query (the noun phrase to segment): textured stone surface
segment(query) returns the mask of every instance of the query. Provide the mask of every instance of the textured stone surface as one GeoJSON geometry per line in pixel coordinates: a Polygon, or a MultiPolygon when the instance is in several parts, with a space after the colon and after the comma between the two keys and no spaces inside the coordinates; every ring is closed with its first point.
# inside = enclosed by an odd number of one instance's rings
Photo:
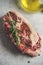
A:
{"type": "Polygon", "coordinates": [[[38,13],[30,14],[23,11],[19,9],[16,5],[14,0],[0,0],[0,18],[2,16],[7,12],[11,10],[16,10],[22,14],[28,21],[28,23],[29,21],[32,25],[40,35],[42,39],[42,50],[41,55],[36,57],[32,58],[26,55],[24,55],[19,51],[17,49],[12,43],[6,35],[5,31],[3,30],[2,21],[0,21],[0,65],[28,65],[28,61],[30,61],[29,65],[43,65],[43,13],[38,12],[40,13],[38,13]]]}

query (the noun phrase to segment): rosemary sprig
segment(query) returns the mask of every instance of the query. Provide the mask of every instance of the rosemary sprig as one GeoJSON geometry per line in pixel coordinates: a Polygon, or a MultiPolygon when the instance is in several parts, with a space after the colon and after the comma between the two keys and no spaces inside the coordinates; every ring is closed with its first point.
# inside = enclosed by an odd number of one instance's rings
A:
{"type": "Polygon", "coordinates": [[[17,45],[21,44],[20,43],[20,38],[18,34],[18,30],[19,31],[16,27],[16,21],[12,20],[10,21],[11,25],[10,31],[15,40],[17,45]]]}

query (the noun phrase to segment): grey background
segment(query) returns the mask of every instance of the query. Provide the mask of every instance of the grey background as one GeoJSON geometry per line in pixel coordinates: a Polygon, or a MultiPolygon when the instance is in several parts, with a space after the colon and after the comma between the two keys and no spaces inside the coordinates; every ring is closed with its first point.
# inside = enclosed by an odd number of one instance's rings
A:
{"type": "Polygon", "coordinates": [[[9,39],[9,37],[8,39],[4,30],[3,29],[2,22],[0,19],[0,65],[43,65],[43,13],[39,12],[35,13],[31,14],[33,13],[30,14],[25,12],[16,6],[15,1],[16,0],[0,0],[0,17],[1,17],[7,12],[11,10],[16,10],[22,14],[28,21],[28,23],[29,21],[32,25],[40,35],[42,39],[42,48],[41,55],[36,57],[33,57],[33,58],[23,54],[15,47],[9,39]],[[30,63],[28,64],[27,62],[29,59],[30,63]]]}

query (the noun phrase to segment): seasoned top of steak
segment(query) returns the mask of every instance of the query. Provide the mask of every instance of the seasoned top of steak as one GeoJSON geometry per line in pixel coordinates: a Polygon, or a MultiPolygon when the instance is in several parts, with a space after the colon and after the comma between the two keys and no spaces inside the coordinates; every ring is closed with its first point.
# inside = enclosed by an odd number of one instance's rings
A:
{"type": "Polygon", "coordinates": [[[12,11],[8,12],[4,17],[3,15],[4,26],[8,34],[9,36],[10,34],[10,39],[11,37],[14,43],[21,51],[26,52],[26,50],[31,49],[33,51],[34,51],[40,48],[41,46],[40,42],[41,40],[38,34],[38,33],[35,32],[31,26],[32,25],[28,25],[23,18],[18,15],[16,14],[18,13],[10,12],[12,11]]]}

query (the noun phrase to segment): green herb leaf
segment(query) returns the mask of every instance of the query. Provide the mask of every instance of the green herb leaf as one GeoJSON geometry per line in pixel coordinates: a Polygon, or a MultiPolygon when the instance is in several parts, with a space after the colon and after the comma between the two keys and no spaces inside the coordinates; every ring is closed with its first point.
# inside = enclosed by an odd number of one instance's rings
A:
{"type": "Polygon", "coordinates": [[[19,30],[16,28],[16,21],[12,20],[11,22],[10,20],[11,26],[10,31],[15,40],[17,45],[21,44],[20,43],[20,37],[18,35],[19,30]]]}

